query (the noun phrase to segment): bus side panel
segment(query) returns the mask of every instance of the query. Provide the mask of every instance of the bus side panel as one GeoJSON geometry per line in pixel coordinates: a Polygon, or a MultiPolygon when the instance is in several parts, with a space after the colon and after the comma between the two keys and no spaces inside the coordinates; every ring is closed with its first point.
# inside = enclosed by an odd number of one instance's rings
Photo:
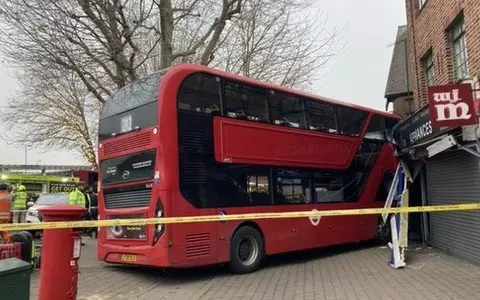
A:
{"type": "Polygon", "coordinates": [[[275,166],[283,166],[287,164],[291,167],[313,167],[339,169],[348,168],[359,145],[359,139],[355,138],[293,129],[265,124],[250,122],[244,122],[215,116],[214,120],[215,144],[215,157],[218,162],[256,164],[275,166]]]}
{"type": "MultiPolygon", "coordinates": [[[[276,220],[252,220],[247,222],[246,224],[255,224],[254,227],[259,227],[264,238],[266,255],[292,251],[297,249],[299,245],[291,242],[298,238],[298,233],[304,231],[304,228],[299,227],[300,223],[295,219],[280,219],[276,220]]],[[[233,222],[218,222],[219,256],[219,262],[226,262],[230,260],[230,246],[236,230],[242,223],[241,221],[237,221],[233,222]]],[[[239,214],[252,213],[251,208],[224,208],[218,210],[228,215],[233,214],[239,214]]],[[[266,213],[272,211],[272,207],[255,207],[255,213],[266,213]]]]}
{"type": "MultiPolygon", "coordinates": [[[[341,216],[323,217],[318,220],[307,218],[281,219],[275,220],[257,220],[252,221],[259,225],[265,238],[267,255],[306,249],[370,240],[375,238],[378,215],[359,215],[355,216],[341,216]]],[[[291,205],[279,206],[275,207],[276,212],[323,210],[359,209],[364,208],[383,207],[386,198],[376,202],[377,194],[385,171],[394,171],[395,167],[393,152],[391,145],[386,145],[381,148],[380,153],[369,176],[368,181],[360,197],[359,201],[351,203],[291,205]]],[[[219,239],[219,262],[229,261],[230,241],[227,237],[231,238],[240,222],[225,222],[218,225],[219,239]]],[[[231,208],[218,210],[230,214],[252,213],[249,208],[231,208]]],[[[272,208],[266,207],[256,207],[254,212],[269,212],[272,208]]]]}
{"type": "MultiPolygon", "coordinates": [[[[261,220],[253,220],[249,222],[258,225],[264,237],[266,254],[269,255],[308,249],[319,247],[351,242],[357,240],[355,228],[357,227],[358,222],[355,217],[323,217],[317,222],[308,218],[296,218],[261,220]]],[[[230,258],[230,244],[236,230],[242,222],[218,222],[219,250],[219,262],[227,262],[230,258]]],[[[310,211],[314,208],[318,210],[352,208],[352,205],[338,204],[333,206],[323,205],[287,205],[275,208],[275,212],[306,211],[310,211]]],[[[247,208],[233,208],[220,210],[229,214],[237,214],[252,213],[251,209],[247,208]]],[[[255,213],[267,213],[272,211],[272,207],[255,207],[255,213]]]]}
{"type": "MultiPolygon", "coordinates": [[[[171,248],[169,257],[172,267],[193,266],[207,265],[216,263],[218,254],[217,245],[217,226],[215,222],[207,222],[203,223],[197,223],[175,224],[170,225],[171,248]]],[[[192,216],[215,215],[216,209],[193,209],[191,205],[179,193],[172,193],[171,211],[173,216],[192,216]]]]}

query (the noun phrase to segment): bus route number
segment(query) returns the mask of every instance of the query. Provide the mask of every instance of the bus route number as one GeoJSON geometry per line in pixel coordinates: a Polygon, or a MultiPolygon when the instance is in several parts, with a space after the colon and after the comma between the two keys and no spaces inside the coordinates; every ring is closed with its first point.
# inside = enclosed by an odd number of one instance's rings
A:
{"type": "Polygon", "coordinates": [[[131,115],[127,115],[127,116],[121,118],[121,131],[122,133],[131,131],[132,129],[132,117],[131,115]]]}

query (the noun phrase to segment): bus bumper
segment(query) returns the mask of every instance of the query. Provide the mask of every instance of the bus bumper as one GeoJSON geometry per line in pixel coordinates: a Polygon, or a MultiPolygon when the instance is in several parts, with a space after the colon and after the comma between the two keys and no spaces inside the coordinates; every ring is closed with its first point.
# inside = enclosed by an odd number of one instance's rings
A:
{"type": "Polygon", "coordinates": [[[169,267],[168,258],[168,250],[160,245],[150,246],[151,245],[131,246],[126,246],[104,243],[99,242],[98,249],[98,260],[114,264],[123,264],[145,266],[165,268],[163,267],[169,267]]]}

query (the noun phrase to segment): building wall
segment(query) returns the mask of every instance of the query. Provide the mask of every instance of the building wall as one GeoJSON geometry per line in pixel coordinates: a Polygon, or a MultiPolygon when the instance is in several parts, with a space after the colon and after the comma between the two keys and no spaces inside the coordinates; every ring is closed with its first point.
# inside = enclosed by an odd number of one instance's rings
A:
{"type": "Polygon", "coordinates": [[[466,30],[466,41],[469,65],[469,74],[471,78],[479,76],[480,68],[480,0],[427,0],[424,6],[420,8],[420,0],[406,0],[409,50],[409,62],[411,69],[415,111],[427,104],[427,87],[425,66],[423,59],[429,51],[433,50],[434,85],[441,85],[457,82],[454,73],[453,53],[450,27],[455,20],[463,13],[466,30]]]}
{"type": "Polygon", "coordinates": [[[415,111],[413,103],[411,96],[405,96],[407,97],[402,97],[396,98],[393,102],[393,112],[399,115],[404,119],[405,119],[412,115],[415,111]]]}

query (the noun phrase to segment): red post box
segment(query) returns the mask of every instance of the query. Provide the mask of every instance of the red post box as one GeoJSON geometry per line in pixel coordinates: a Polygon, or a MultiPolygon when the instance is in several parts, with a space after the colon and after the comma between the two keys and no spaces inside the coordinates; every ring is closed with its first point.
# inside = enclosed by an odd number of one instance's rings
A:
{"type": "MultiPolygon", "coordinates": [[[[78,272],[79,268],[78,261],[80,257],[81,247],[81,231],[73,229],[48,229],[43,232],[42,265],[40,272],[40,277],[39,300],[59,300],[76,299],[77,292],[78,272]]],[[[51,207],[38,210],[46,222],[65,221],[74,221],[81,220],[88,210],[79,206],[67,205],[56,205],[51,207]]]]}

